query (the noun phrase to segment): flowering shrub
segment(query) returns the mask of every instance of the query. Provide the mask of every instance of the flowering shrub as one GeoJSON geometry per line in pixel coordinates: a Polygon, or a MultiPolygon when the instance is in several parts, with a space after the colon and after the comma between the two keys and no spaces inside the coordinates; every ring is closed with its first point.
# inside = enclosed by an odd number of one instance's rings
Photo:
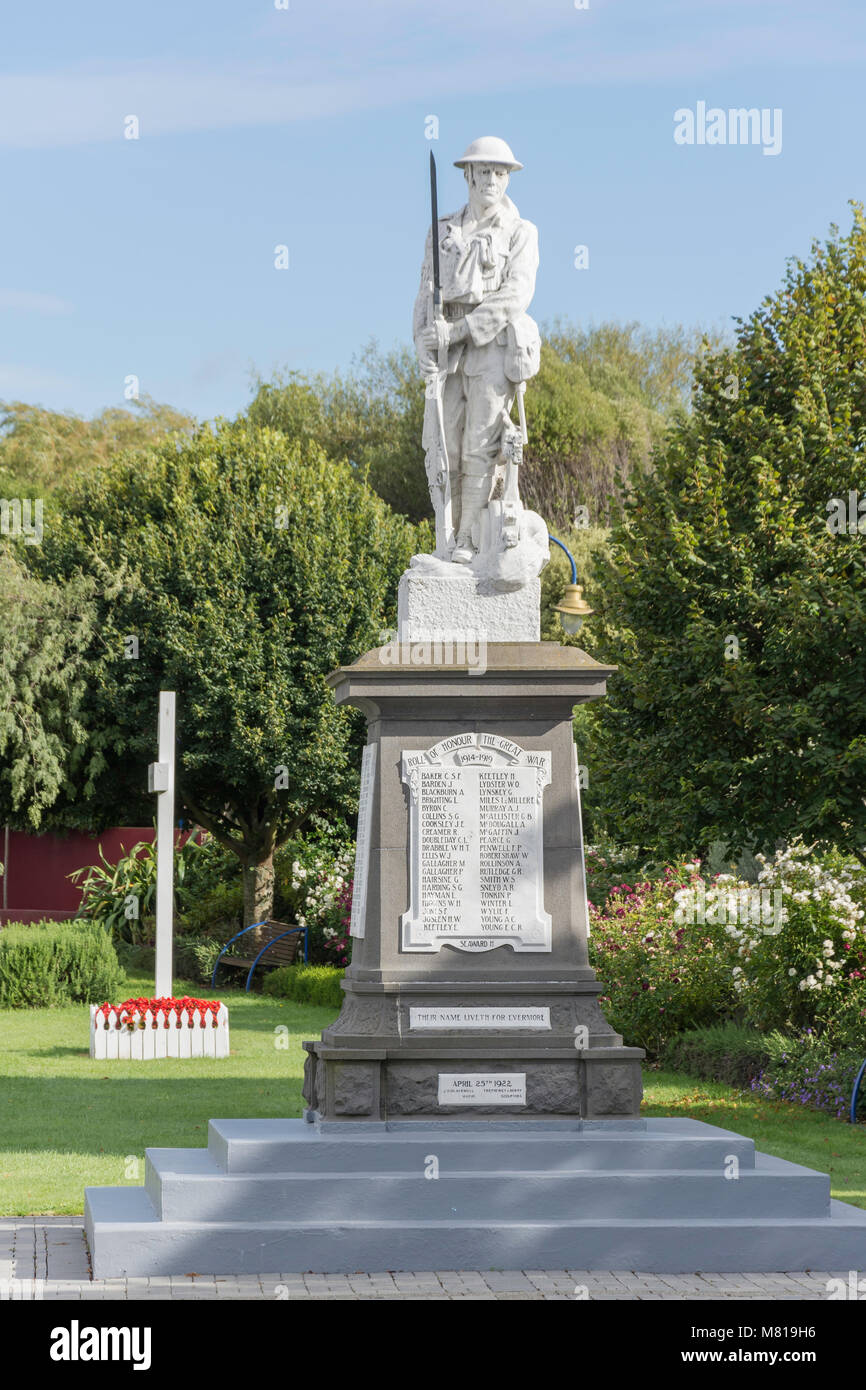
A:
{"type": "Polygon", "coordinates": [[[604,909],[610,892],[621,887],[624,881],[630,884],[659,877],[665,867],[651,862],[647,863],[634,847],[617,845],[599,834],[594,844],[585,848],[585,863],[588,900],[598,909],[604,909]]]}
{"type": "MultiPolygon", "coordinates": [[[[129,1030],[146,1027],[144,1016],[148,1010],[154,1015],[161,1014],[165,1016],[174,1011],[179,1015],[185,1009],[192,1020],[197,1012],[202,1026],[206,1026],[206,1021],[209,1017],[211,1026],[217,1027],[217,1015],[221,1005],[220,1000],[206,1000],[191,998],[157,997],[151,998],[141,997],[127,1000],[117,1005],[105,1003],[96,1011],[108,1019],[109,1013],[114,1012],[118,1023],[129,1030]]],[[[157,1026],[154,1018],[153,1026],[157,1026]]]]}
{"type": "MultiPolygon", "coordinates": [[[[808,849],[799,841],[789,848],[778,852],[770,862],[758,855],[762,867],[758,881],[759,888],[779,892],[784,907],[780,922],[772,927],[742,920],[729,922],[726,929],[735,946],[734,984],[748,1020],[763,1029],[800,1030],[814,1026],[820,1032],[834,1032],[833,1018],[848,1007],[844,997],[852,991],[858,994],[866,976],[866,918],[863,905],[866,885],[861,867],[835,853],[810,861],[808,849]]],[[[719,878],[716,882],[730,886],[734,880],[719,878]]]]}
{"type": "Polygon", "coordinates": [[[282,872],[280,886],[283,902],[299,926],[308,928],[309,962],[344,966],[349,963],[351,944],[350,932],[354,846],[347,843],[335,849],[324,847],[300,844],[296,855],[282,872]]]}
{"type": "Polygon", "coordinates": [[[655,1056],[670,1037],[684,1030],[712,1023],[731,1015],[737,1000],[732,973],[736,952],[723,924],[677,922],[677,893],[703,884],[697,860],[667,866],[659,879],[612,886],[603,909],[590,904],[590,957],[606,992],[600,997],[607,1019],[628,1044],[642,1046],[655,1056]]]}
{"type": "Polygon", "coordinates": [[[838,1119],[847,1118],[854,1083],[862,1058],[861,1052],[838,1051],[827,1037],[820,1037],[812,1030],[805,1030],[798,1039],[792,1039],[788,1048],[775,1063],[760,1073],[751,1083],[752,1091],[767,1098],[785,1100],[828,1112],[838,1119]]]}

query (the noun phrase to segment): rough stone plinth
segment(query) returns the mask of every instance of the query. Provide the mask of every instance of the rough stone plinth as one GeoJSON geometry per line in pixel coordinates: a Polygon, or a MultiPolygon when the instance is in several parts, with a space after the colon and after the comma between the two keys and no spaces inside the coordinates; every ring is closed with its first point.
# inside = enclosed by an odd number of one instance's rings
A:
{"type": "Polygon", "coordinates": [[[402,642],[421,642],[445,635],[466,642],[538,642],[540,637],[540,578],[531,578],[520,588],[506,592],[481,594],[476,576],[458,565],[450,564],[447,575],[408,569],[400,579],[398,591],[398,634],[402,642]]]}

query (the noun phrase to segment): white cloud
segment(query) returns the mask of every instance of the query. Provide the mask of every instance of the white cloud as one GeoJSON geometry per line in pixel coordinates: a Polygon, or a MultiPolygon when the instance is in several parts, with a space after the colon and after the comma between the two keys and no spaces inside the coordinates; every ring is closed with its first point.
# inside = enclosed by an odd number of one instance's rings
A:
{"type": "Polygon", "coordinates": [[[68,301],[54,295],[37,292],[0,288],[0,311],[39,314],[53,316],[65,315],[74,312],[74,306],[68,301]]]}
{"type": "Polygon", "coordinates": [[[0,363],[0,398],[7,400],[16,399],[36,400],[50,397],[70,399],[81,393],[82,383],[72,378],[38,367],[33,367],[20,364],[8,364],[0,363]]]}
{"type": "Polygon", "coordinates": [[[866,43],[856,31],[831,30],[810,8],[791,4],[782,25],[734,20],[714,2],[684,13],[680,0],[655,5],[651,24],[644,13],[630,11],[633,25],[601,0],[588,12],[576,11],[563,0],[534,0],[528,22],[526,0],[498,0],[494,26],[487,6],[465,6],[465,0],[442,0],[434,7],[415,6],[409,23],[403,0],[332,2],[327,6],[268,19],[268,61],[144,60],[124,66],[93,62],[51,73],[11,74],[0,78],[0,145],[12,148],[59,147],[124,139],[124,117],[138,116],[142,140],[163,134],[280,124],[416,102],[438,101],[512,90],[522,97],[539,88],[703,80],[726,75],[741,80],[744,67],[759,67],[774,75],[786,67],[829,65],[846,68],[864,63],[866,43]]]}

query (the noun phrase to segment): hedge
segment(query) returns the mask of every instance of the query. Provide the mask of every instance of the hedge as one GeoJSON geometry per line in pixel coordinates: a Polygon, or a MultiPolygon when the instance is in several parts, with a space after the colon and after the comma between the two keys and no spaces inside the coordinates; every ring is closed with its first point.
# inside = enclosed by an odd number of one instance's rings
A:
{"type": "Polygon", "coordinates": [[[120,987],[123,977],[109,931],[98,925],[77,921],[28,924],[12,924],[0,931],[0,1008],[50,1007],[77,1002],[101,1002],[109,998],[120,987]]]}
{"type": "Polygon", "coordinates": [[[344,970],[333,966],[301,964],[276,968],[266,976],[263,986],[263,993],[292,999],[300,1003],[306,1003],[341,1010],[343,1002],[343,991],[341,986],[344,970]]]}
{"type": "Polygon", "coordinates": [[[663,1068],[679,1071],[704,1080],[712,1080],[747,1088],[752,1080],[777,1061],[792,1041],[779,1034],[765,1034],[732,1022],[722,1024],[684,1031],[671,1039],[663,1051],[660,1060],[663,1068]]]}

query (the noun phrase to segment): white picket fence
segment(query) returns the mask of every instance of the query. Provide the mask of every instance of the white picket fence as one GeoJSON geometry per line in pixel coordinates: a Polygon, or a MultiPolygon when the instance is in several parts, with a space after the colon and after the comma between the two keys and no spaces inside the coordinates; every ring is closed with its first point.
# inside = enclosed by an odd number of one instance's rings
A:
{"type": "Polygon", "coordinates": [[[203,1024],[198,1010],[190,1017],[187,1010],[153,1013],[149,1009],[143,1014],[127,1014],[122,1023],[114,1009],[104,1016],[96,1005],[91,1005],[90,1057],[101,1060],[145,1060],[162,1058],[225,1057],[229,1056],[229,1028],[227,1007],[222,1003],[216,1015],[206,1011],[203,1024]]]}

